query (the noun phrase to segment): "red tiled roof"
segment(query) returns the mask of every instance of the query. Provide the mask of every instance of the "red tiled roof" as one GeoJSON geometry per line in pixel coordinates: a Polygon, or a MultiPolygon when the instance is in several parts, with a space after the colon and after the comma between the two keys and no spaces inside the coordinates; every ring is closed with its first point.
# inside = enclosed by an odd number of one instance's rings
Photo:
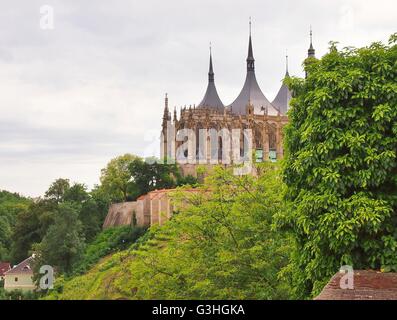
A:
{"type": "Polygon", "coordinates": [[[340,273],[335,274],[324,288],[320,294],[315,300],[397,300],[397,273],[385,273],[368,270],[355,270],[353,280],[353,289],[342,289],[340,283],[344,274],[340,273]]]}
{"type": "Polygon", "coordinates": [[[33,273],[33,269],[32,271],[33,265],[32,265],[34,258],[35,257],[31,256],[20,263],[10,270],[5,273],[5,275],[14,274],[29,273],[33,273]]]}
{"type": "Polygon", "coordinates": [[[11,269],[11,266],[9,262],[0,262],[0,276],[4,276],[5,272],[6,272],[11,269]]]}

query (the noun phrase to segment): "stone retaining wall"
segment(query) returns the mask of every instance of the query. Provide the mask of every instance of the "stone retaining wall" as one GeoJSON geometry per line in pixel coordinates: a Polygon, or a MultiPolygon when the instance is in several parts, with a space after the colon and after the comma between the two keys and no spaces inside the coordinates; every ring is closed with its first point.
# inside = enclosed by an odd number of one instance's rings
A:
{"type": "MultiPolygon", "coordinates": [[[[103,229],[118,226],[125,225],[150,226],[156,224],[162,225],[165,222],[170,219],[174,210],[174,206],[171,200],[170,193],[176,189],[163,189],[161,190],[156,190],[149,193],[138,198],[137,201],[112,204],[109,209],[107,216],[103,225],[103,229]]],[[[197,192],[197,189],[190,189],[186,192],[197,192]]]]}

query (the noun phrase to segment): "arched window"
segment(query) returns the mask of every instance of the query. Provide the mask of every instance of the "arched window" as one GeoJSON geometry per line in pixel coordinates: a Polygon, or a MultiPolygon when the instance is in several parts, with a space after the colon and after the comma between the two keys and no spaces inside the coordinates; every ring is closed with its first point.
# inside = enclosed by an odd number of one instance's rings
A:
{"type": "Polygon", "coordinates": [[[222,137],[218,137],[218,158],[219,162],[222,162],[223,154],[223,141],[222,137]]]}

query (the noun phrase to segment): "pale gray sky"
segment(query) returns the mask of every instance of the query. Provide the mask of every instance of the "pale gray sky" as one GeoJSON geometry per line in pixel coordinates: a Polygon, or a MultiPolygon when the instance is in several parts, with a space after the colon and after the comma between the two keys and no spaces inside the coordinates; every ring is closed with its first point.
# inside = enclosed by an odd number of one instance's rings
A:
{"type": "Polygon", "coordinates": [[[262,89],[270,100],[274,98],[285,70],[285,52],[288,48],[290,74],[302,76],[301,64],[307,53],[309,25],[313,26],[315,48],[318,57],[325,53],[330,40],[339,41],[340,46],[363,46],[375,41],[387,41],[390,34],[397,31],[397,5],[395,0],[363,0],[241,1],[218,0],[183,1],[86,0],[0,0],[0,188],[32,196],[41,195],[58,176],[85,183],[90,187],[97,183],[101,168],[113,157],[127,152],[143,155],[148,143],[143,140],[159,133],[163,107],[164,92],[168,92],[171,107],[200,103],[207,84],[208,44],[212,41],[216,85],[222,101],[229,105],[238,94],[244,82],[248,35],[248,17],[253,16],[253,41],[257,79],[262,89]],[[40,8],[45,4],[54,8],[54,30],[40,29],[40,8]]]}

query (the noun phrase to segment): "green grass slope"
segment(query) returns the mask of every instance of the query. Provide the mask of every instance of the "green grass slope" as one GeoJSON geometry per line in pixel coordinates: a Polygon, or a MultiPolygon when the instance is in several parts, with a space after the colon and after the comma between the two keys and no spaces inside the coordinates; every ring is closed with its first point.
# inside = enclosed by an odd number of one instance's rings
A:
{"type": "Polygon", "coordinates": [[[54,290],[47,295],[45,299],[282,299],[289,298],[289,287],[282,271],[288,265],[291,243],[288,237],[274,228],[274,217],[285,210],[282,199],[283,187],[278,168],[272,165],[265,165],[260,171],[258,177],[244,176],[235,176],[230,172],[222,169],[216,170],[215,174],[207,179],[200,193],[185,193],[181,191],[174,194],[175,201],[182,201],[178,207],[182,209],[174,214],[173,218],[161,227],[153,227],[127,250],[121,251],[105,258],[95,265],[85,274],[68,279],[57,278],[54,290]]]}

